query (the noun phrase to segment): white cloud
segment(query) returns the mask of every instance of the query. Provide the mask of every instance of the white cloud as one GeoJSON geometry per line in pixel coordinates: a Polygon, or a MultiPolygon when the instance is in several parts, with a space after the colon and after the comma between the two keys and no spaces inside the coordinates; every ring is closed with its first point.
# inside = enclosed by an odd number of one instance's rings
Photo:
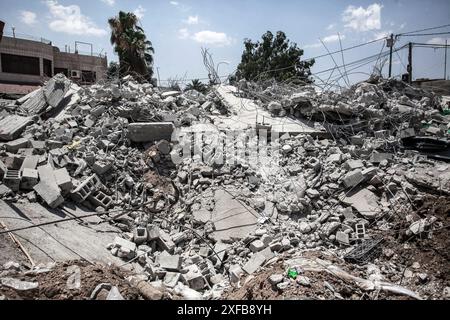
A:
{"type": "Polygon", "coordinates": [[[178,38],[181,39],[185,39],[189,38],[189,33],[188,29],[184,28],[178,30],[178,38]]]}
{"type": "Polygon", "coordinates": [[[170,4],[174,6],[178,6],[179,4],[179,2],[175,1],[170,1],[170,4]]]}
{"type": "Polygon", "coordinates": [[[21,11],[21,13],[20,20],[24,23],[28,25],[31,25],[37,22],[36,17],[37,17],[36,13],[29,11],[21,11]]]}
{"type": "MultiPolygon", "coordinates": [[[[427,41],[427,44],[436,44],[445,45],[445,43],[446,39],[441,37],[435,37],[427,41]]],[[[450,38],[447,38],[447,44],[450,44],[450,38]]]]}
{"type": "Polygon", "coordinates": [[[52,19],[49,24],[49,26],[53,31],[76,35],[82,35],[103,36],[107,34],[107,31],[98,27],[90,18],[82,14],[79,6],[75,5],[64,6],[59,4],[56,0],[48,0],[44,3],[48,6],[52,19]]]}
{"type": "Polygon", "coordinates": [[[351,5],[347,7],[343,14],[342,19],[345,23],[345,27],[351,28],[357,31],[362,31],[379,30],[381,27],[381,10],[383,7],[382,5],[375,3],[370,5],[365,9],[362,7],[356,7],[351,5]]]}
{"type": "MultiPolygon", "coordinates": [[[[339,41],[339,35],[337,34],[333,34],[335,35],[330,35],[323,38],[322,41],[325,43],[330,43],[339,41]]],[[[310,44],[305,45],[302,47],[306,49],[311,48],[317,48],[322,47],[322,43],[320,41],[312,44],[310,44]]],[[[347,37],[343,34],[340,35],[341,40],[343,40],[347,37]]]]}
{"type": "Polygon", "coordinates": [[[328,30],[331,30],[335,28],[336,25],[335,24],[331,24],[329,25],[328,26],[326,29],[328,30]]]}
{"type": "Polygon", "coordinates": [[[140,4],[137,9],[134,10],[134,14],[138,17],[136,18],[142,19],[144,16],[144,14],[146,11],[145,7],[144,9],[140,4]]]}
{"type": "MultiPolygon", "coordinates": [[[[331,35],[323,38],[322,41],[325,43],[329,43],[339,41],[339,35],[337,34],[333,35],[331,35]]],[[[345,35],[340,35],[340,39],[342,40],[345,39],[345,35]]]]}
{"type": "Polygon", "coordinates": [[[406,23],[402,23],[400,26],[400,29],[404,29],[406,25],[406,23]]]}
{"type": "Polygon", "coordinates": [[[115,0],[100,0],[110,6],[114,6],[115,2],[115,0]]]}
{"type": "Polygon", "coordinates": [[[322,44],[320,43],[315,43],[313,44],[307,44],[302,47],[305,49],[314,48],[318,48],[322,46],[322,44]]]}
{"type": "Polygon", "coordinates": [[[186,23],[190,25],[195,25],[199,23],[199,19],[198,16],[189,16],[187,20],[183,21],[186,23]]]}
{"type": "Polygon", "coordinates": [[[194,41],[204,44],[209,44],[213,45],[222,46],[230,45],[232,42],[232,38],[226,35],[226,33],[221,32],[217,32],[206,30],[195,33],[192,38],[194,41]]]}
{"type": "Polygon", "coordinates": [[[374,35],[373,40],[381,39],[384,38],[388,37],[393,33],[392,30],[384,30],[386,31],[375,32],[374,35]]]}

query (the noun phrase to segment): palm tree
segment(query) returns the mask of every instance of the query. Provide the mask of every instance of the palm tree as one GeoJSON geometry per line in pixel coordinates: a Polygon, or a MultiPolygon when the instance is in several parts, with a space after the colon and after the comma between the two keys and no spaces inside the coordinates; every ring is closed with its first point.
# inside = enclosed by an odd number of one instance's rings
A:
{"type": "Polygon", "coordinates": [[[120,69],[120,73],[123,74],[135,73],[144,77],[145,79],[150,80],[153,74],[153,57],[154,49],[151,42],[146,37],[144,31],[138,24],[138,17],[133,13],[120,11],[117,16],[108,20],[111,30],[111,45],[112,43],[119,57],[120,69]]]}
{"type": "Polygon", "coordinates": [[[186,90],[195,90],[202,93],[205,93],[207,89],[205,85],[198,79],[193,79],[191,83],[190,83],[186,86],[186,90]]]}

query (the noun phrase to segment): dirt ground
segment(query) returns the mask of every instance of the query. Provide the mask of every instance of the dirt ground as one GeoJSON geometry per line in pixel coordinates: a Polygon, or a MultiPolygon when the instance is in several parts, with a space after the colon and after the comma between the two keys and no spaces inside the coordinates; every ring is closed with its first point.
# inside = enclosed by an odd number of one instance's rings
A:
{"type": "MultiPolygon", "coordinates": [[[[16,276],[12,275],[10,276],[20,280],[39,283],[38,289],[24,291],[17,291],[10,288],[0,287],[0,295],[4,295],[7,299],[20,300],[84,300],[89,299],[91,294],[97,285],[101,283],[109,283],[114,286],[117,286],[122,296],[127,300],[132,300],[141,299],[138,290],[130,286],[126,280],[127,273],[115,267],[110,267],[98,265],[94,265],[81,261],[76,261],[58,264],[55,268],[48,272],[39,274],[32,274],[16,276]],[[81,285],[79,289],[70,289],[67,285],[67,280],[72,273],[66,271],[69,266],[78,266],[81,271],[81,285]]],[[[105,299],[107,292],[100,292],[97,298],[99,300],[105,299]]]]}
{"type": "MultiPolygon", "coordinates": [[[[11,238],[8,234],[0,234],[0,265],[2,265],[9,261],[13,261],[22,264],[29,264],[29,261],[23,253],[18,246],[11,238]]],[[[0,225],[0,230],[5,230],[1,227],[0,225]]]]}

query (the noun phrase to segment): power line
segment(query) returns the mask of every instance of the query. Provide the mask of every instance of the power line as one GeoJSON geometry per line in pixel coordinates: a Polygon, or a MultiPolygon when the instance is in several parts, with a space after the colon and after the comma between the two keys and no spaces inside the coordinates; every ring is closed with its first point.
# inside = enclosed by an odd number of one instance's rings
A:
{"type": "Polygon", "coordinates": [[[416,34],[412,34],[402,35],[403,37],[418,36],[428,36],[439,35],[450,34],[450,32],[441,32],[439,33],[428,33],[416,34]]]}
{"type": "Polygon", "coordinates": [[[447,24],[445,25],[434,27],[418,30],[406,32],[398,34],[398,36],[402,36],[408,34],[413,33],[426,31],[438,29],[448,27],[450,27],[450,24],[447,24]]]}

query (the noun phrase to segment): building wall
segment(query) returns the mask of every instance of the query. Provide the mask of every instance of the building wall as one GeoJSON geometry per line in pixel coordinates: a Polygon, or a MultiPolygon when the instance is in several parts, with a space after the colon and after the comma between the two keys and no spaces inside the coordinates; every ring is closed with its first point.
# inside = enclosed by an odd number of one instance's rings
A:
{"type": "Polygon", "coordinates": [[[2,72],[1,59],[0,60],[0,81],[22,83],[40,83],[46,80],[43,73],[43,58],[53,62],[53,48],[51,45],[44,43],[22,39],[7,37],[4,36],[0,44],[0,54],[4,53],[8,54],[32,57],[36,57],[39,58],[40,68],[40,76],[20,74],[2,72]]]}
{"type": "Polygon", "coordinates": [[[55,68],[62,68],[70,70],[90,71],[95,72],[97,80],[105,79],[107,70],[107,61],[106,57],[101,57],[62,52],[56,47],[54,47],[50,44],[23,39],[8,37],[4,37],[0,43],[0,54],[2,53],[22,56],[35,57],[39,58],[40,72],[40,76],[34,75],[20,74],[3,72],[0,58],[0,82],[5,82],[23,84],[37,84],[42,83],[48,79],[44,74],[44,59],[51,61],[53,74],[55,68]]]}
{"type": "Polygon", "coordinates": [[[105,58],[95,56],[83,55],[78,54],[61,52],[55,47],[54,56],[54,68],[63,68],[71,70],[87,71],[91,71],[96,73],[97,80],[103,79],[106,77],[107,67],[107,59],[105,58]]]}

